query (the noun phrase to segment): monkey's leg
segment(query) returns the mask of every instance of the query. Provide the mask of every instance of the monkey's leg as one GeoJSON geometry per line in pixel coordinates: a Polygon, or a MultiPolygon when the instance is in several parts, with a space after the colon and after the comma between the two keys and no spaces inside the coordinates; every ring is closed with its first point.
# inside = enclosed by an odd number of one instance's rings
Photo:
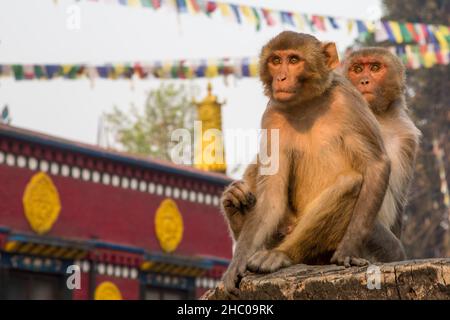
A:
{"type": "MultiPolygon", "coordinates": [[[[292,264],[304,262],[306,260],[310,260],[319,255],[336,249],[344,234],[350,221],[355,203],[362,185],[362,176],[356,172],[350,171],[339,176],[334,184],[327,188],[306,207],[294,228],[274,250],[262,250],[253,255],[249,261],[248,265],[248,269],[254,272],[273,272],[281,268],[292,264]]],[[[355,258],[354,264],[366,263],[365,259],[359,259],[355,258]]]]}
{"type": "Polygon", "coordinates": [[[386,262],[401,261],[406,259],[406,255],[402,244],[400,240],[387,228],[381,223],[377,221],[372,232],[367,240],[364,245],[364,257],[372,262],[386,262]]]}

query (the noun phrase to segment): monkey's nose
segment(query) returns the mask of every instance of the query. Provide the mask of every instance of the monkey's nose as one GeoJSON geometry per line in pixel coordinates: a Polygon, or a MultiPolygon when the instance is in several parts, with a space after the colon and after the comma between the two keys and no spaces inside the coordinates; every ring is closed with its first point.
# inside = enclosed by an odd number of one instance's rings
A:
{"type": "Polygon", "coordinates": [[[367,79],[362,79],[360,82],[361,85],[368,85],[369,84],[369,80],[367,79]]]}
{"type": "Polygon", "coordinates": [[[286,75],[279,75],[278,77],[277,75],[277,80],[280,81],[284,81],[288,78],[287,77],[286,75]]]}

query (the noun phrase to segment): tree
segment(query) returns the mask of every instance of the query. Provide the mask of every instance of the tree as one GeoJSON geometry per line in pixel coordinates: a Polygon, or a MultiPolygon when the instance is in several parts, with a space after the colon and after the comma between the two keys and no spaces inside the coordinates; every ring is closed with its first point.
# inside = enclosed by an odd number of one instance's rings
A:
{"type": "MultiPolygon", "coordinates": [[[[446,171],[447,186],[450,179],[450,144],[449,140],[450,128],[450,96],[448,92],[450,85],[450,65],[437,65],[428,69],[407,70],[408,104],[414,120],[423,135],[416,165],[415,176],[410,196],[409,204],[406,209],[405,231],[402,239],[405,245],[408,256],[412,258],[420,258],[442,256],[450,256],[449,209],[445,206],[441,188],[442,162],[446,171]],[[440,165],[436,155],[436,145],[444,152],[444,158],[440,165]]],[[[421,23],[450,25],[450,0],[433,0],[429,1],[419,0],[400,1],[392,0],[383,0],[384,14],[383,20],[393,20],[401,22],[417,22],[421,23]]],[[[371,36],[359,42],[368,45],[374,45],[374,38],[371,36]]],[[[385,42],[377,45],[393,45],[385,42]]]]}
{"type": "Polygon", "coordinates": [[[171,139],[171,134],[175,129],[184,128],[190,131],[193,137],[193,131],[194,121],[196,117],[196,111],[193,105],[191,91],[185,85],[161,84],[158,89],[150,91],[142,113],[134,106],[127,112],[123,112],[115,106],[112,112],[104,114],[107,125],[112,131],[115,141],[123,150],[132,154],[147,156],[170,161],[170,150],[176,144],[171,139]]]}

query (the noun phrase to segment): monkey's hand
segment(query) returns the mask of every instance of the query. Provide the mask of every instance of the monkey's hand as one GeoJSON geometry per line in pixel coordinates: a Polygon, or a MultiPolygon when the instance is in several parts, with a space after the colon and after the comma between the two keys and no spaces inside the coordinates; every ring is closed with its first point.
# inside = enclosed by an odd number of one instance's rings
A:
{"type": "Polygon", "coordinates": [[[333,255],[330,261],[333,264],[342,265],[346,267],[357,266],[364,266],[369,265],[369,261],[365,259],[361,258],[359,253],[357,253],[357,250],[353,250],[346,248],[343,246],[339,246],[338,248],[333,255]]]}
{"type": "Polygon", "coordinates": [[[227,270],[223,275],[222,279],[224,286],[226,292],[232,296],[238,297],[239,293],[239,288],[238,290],[239,283],[242,278],[245,271],[246,271],[247,259],[241,259],[237,260],[233,259],[227,270]]]}
{"type": "Polygon", "coordinates": [[[225,211],[230,214],[233,214],[238,212],[242,214],[254,207],[256,203],[256,198],[245,181],[241,180],[236,180],[229,185],[224,192],[222,196],[222,205],[225,211]]]}
{"type": "Polygon", "coordinates": [[[261,250],[252,255],[247,264],[247,269],[253,272],[258,273],[269,273],[274,272],[282,268],[290,266],[294,263],[292,261],[283,251],[277,250],[261,250]]]}

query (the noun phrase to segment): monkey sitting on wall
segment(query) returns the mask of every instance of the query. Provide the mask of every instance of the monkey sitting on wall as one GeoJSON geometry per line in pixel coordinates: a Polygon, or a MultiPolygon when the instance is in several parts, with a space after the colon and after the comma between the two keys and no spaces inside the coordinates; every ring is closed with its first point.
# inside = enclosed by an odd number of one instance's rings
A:
{"type": "Polygon", "coordinates": [[[379,122],[384,143],[388,156],[391,162],[391,172],[388,189],[379,214],[379,218],[384,221],[384,224],[390,226],[391,231],[400,239],[402,228],[403,213],[407,200],[407,196],[413,175],[415,162],[419,141],[421,134],[408,115],[405,94],[405,68],[399,59],[386,48],[362,48],[350,54],[344,63],[343,70],[344,74],[362,94],[379,122]]]}
{"type": "Polygon", "coordinates": [[[238,293],[236,286],[246,269],[257,272],[271,272],[295,263],[335,263],[347,266],[368,264],[364,258],[368,251],[378,254],[390,254],[388,258],[394,260],[404,254],[398,239],[389,231],[389,226],[377,217],[387,189],[390,171],[390,162],[384,148],[380,130],[377,121],[359,92],[344,78],[332,72],[339,62],[334,43],[322,43],[310,35],[286,31],[271,40],[262,50],[260,57],[260,77],[270,100],[262,119],[261,129],[279,129],[279,141],[272,141],[268,133],[267,144],[269,151],[272,143],[279,143],[279,171],[272,175],[262,175],[260,162],[247,168],[243,182],[235,183],[225,191],[222,202],[226,219],[229,225],[235,245],[233,258],[223,278],[225,289],[231,293],[238,293]],[[237,200],[230,196],[235,194],[241,195],[237,200]],[[249,191],[254,192],[254,198],[249,191]]]}
{"type": "MultiPolygon", "coordinates": [[[[354,52],[347,58],[343,68],[343,73],[363,95],[377,119],[380,125],[382,136],[391,164],[391,173],[388,188],[378,217],[399,240],[401,236],[403,212],[407,199],[408,190],[413,176],[414,166],[418,145],[421,134],[408,116],[405,98],[405,70],[400,60],[388,50],[383,48],[365,48],[354,52]]],[[[255,185],[250,185],[246,183],[253,180],[244,177],[244,180],[234,181],[224,193],[222,200],[223,209],[228,216],[233,216],[230,222],[241,224],[243,220],[243,216],[255,205],[256,199],[254,195],[255,185]]],[[[390,245],[380,247],[372,246],[368,243],[365,258],[372,260],[385,262],[405,259],[405,254],[389,255],[390,245]],[[379,251],[374,255],[372,251],[379,251]]],[[[235,227],[230,230],[239,229],[235,227]]]]}

